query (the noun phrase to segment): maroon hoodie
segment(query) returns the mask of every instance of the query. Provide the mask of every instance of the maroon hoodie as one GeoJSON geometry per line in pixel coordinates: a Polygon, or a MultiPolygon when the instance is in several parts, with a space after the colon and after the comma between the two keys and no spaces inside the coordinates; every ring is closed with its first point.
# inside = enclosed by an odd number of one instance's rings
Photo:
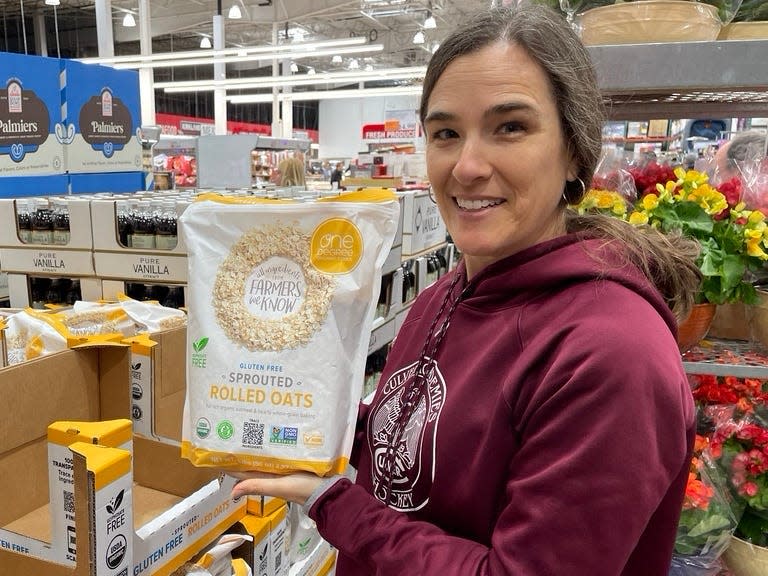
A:
{"type": "Polygon", "coordinates": [[[676,345],[674,317],[656,289],[633,266],[621,265],[600,240],[582,241],[571,234],[533,247],[489,266],[465,285],[463,268],[437,282],[417,299],[397,337],[372,404],[362,410],[353,462],[358,470],[356,485],[342,478],[313,503],[310,512],[324,538],[339,549],[336,576],[390,575],[661,576],[668,572],[693,442],[695,409],[676,345]],[[409,394],[416,367],[424,371],[419,395],[409,394]],[[447,315],[451,319],[442,341],[435,346],[447,315]],[[452,294],[447,296],[454,273],[462,275],[452,294]],[[394,435],[400,435],[396,451],[386,450],[394,435]],[[426,342],[430,361],[418,363],[426,342]],[[412,411],[402,407],[407,400],[413,403],[412,411]]]}

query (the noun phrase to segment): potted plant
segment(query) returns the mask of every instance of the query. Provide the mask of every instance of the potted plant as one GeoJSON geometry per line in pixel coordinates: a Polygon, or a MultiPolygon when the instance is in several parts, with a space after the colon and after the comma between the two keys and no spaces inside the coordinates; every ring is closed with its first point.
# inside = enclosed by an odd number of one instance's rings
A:
{"type": "Polygon", "coordinates": [[[582,37],[585,44],[623,44],[632,43],[700,41],[715,40],[724,24],[730,22],[742,0],[560,0],[561,9],[572,22],[577,14],[582,37]]]}

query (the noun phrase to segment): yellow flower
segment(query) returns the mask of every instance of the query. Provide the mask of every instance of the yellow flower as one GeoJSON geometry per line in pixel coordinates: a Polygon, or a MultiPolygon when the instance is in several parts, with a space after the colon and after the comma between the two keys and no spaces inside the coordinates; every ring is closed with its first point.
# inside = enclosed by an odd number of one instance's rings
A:
{"type": "Polygon", "coordinates": [[[649,220],[648,215],[644,212],[637,211],[633,211],[629,217],[629,222],[634,225],[638,226],[647,224],[649,220]]]}
{"type": "Polygon", "coordinates": [[[703,184],[690,192],[686,199],[698,203],[708,214],[718,214],[728,207],[727,199],[723,194],[707,184],[703,184]]]}
{"type": "Polygon", "coordinates": [[[746,241],[747,253],[751,256],[759,258],[761,260],[768,260],[768,254],[765,253],[760,245],[761,243],[759,239],[749,238],[746,241]]]}
{"type": "Polygon", "coordinates": [[[658,206],[659,202],[659,197],[653,193],[645,195],[642,199],[642,205],[644,210],[652,210],[658,206]]]}

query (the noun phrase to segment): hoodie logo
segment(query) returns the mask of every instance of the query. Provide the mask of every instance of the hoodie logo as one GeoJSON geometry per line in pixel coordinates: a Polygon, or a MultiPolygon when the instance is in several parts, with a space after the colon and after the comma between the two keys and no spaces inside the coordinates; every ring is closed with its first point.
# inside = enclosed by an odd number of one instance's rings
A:
{"type": "Polygon", "coordinates": [[[434,477],[434,457],[438,422],[445,400],[445,383],[436,363],[428,358],[422,368],[421,386],[426,388],[417,405],[405,422],[403,412],[404,397],[415,379],[418,361],[393,374],[383,386],[383,398],[370,416],[369,444],[372,448],[372,473],[374,493],[379,500],[386,501],[389,483],[387,447],[400,435],[394,455],[391,487],[388,504],[391,508],[402,511],[412,511],[422,509],[429,500],[429,493],[434,477]]]}

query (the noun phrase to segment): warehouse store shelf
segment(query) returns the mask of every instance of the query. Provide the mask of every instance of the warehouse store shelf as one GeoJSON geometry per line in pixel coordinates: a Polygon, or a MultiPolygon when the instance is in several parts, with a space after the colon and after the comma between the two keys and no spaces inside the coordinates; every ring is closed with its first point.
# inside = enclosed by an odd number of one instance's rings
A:
{"type": "Polygon", "coordinates": [[[662,43],[592,46],[589,51],[597,69],[598,84],[605,98],[608,118],[623,120],[646,120],[650,115],[660,118],[768,117],[768,40],[740,40],[729,41],[662,43]]]}

